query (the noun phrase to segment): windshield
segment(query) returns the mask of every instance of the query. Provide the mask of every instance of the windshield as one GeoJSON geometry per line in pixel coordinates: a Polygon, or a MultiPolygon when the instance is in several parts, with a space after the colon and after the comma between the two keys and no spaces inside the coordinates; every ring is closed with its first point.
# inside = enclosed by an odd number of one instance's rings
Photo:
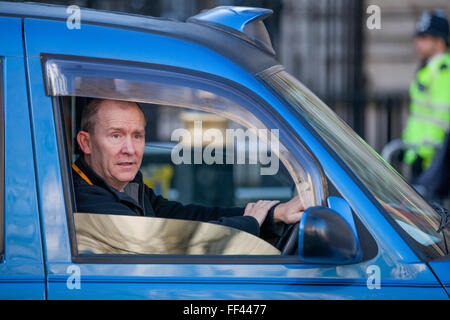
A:
{"type": "MultiPolygon", "coordinates": [[[[373,195],[397,223],[414,241],[421,250],[430,258],[434,258],[446,255],[443,233],[437,232],[440,224],[440,215],[404,181],[400,175],[369,146],[342,120],[327,106],[300,82],[285,71],[280,71],[264,79],[273,88],[284,96],[288,101],[330,146],[346,164],[373,195]]],[[[445,229],[446,237],[450,237],[448,229],[445,229]]]]}

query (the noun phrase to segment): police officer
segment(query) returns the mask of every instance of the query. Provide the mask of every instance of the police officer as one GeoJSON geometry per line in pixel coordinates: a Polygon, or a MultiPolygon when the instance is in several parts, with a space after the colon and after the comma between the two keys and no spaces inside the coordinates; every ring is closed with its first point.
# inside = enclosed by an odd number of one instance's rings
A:
{"type": "Polygon", "coordinates": [[[410,114],[402,138],[407,148],[403,160],[412,167],[412,183],[419,174],[430,166],[434,157],[441,147],[446,134],[449,130],[450,116],[450,55],[447,51],[449,43],[449,23],[443,11],[439,10],[423,12],[416,26],[416,31],[414,39],[414,45],[422,63],[410,87],[410,114]]]}

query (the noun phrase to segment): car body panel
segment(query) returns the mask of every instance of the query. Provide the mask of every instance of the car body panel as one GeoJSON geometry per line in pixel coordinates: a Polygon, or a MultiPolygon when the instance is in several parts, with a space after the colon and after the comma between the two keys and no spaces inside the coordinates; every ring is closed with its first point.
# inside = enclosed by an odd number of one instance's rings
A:
{"type": "Polygon", "coordinates": [[[450,296],[450,271],[449,273],[450,267],[450,260],[446,260],[434,261],[430,261],[429,264],[431,268],[437,276],[442,284],[446,289],[447,292],[450,296]]]}
{"type": "Polygon", "coordinates": [[[3,91],[4,121],[4,146],[5,150],[4,167],[4,253],[0,267],[0,299],[45,299],[45,276],[42,245],[40,234],[39,210],[37,200],[31,137],[25,66],[23,56],[22,31],[22,23],[20,19],[7,17],[0,17],[0,29],[9,31],[4,34],[6,38],[0,44],[0,56],[2,56],[3,76],[3,91]]]}
{"type": "Polygon", "coordinates": [[[179,264],[79,264],[81,279],[80,290],[67,290],[67,271],[70,264],[55,264],[51,266],[49,298],[78,299],[115,299],[254,299],[386,299],[390,298],[403,299],[446,299],[447,297],[441,286],[431,279],[427,281],[419,280],[425,278],[417,271],[424,269],[424,265],[409,265],[397,270],[396,278],[408,277],[414,281],[400,280],[385,280],[391,276],[382,274],[379,286],[368,284],[366,269],[372,263],[366,263],[357,267],[353,266],[291,265],[235,265],[231,264],[219,265],[179,264]],[[123,289],[126,282],[127,289],[123,289]]]}
{"type": "MultiPolygon", "coordinates": [[[[251,44],[239,38],[232,37],[228,34],[216,29],[207,27],[193,23],[185,23],[173,20],[149,17],[138,15],[132,15],[115,12],[100,11],[89,9],[82,9],[80,12],[80,29],[75,29],[67,30],[78,32],[82,30],[84,26],[102,26],[111,30],[120,29],[145,33],[150,33],[183,40],[218,52],[225,56],[229,57],[239,65],[252,74],[256,74],[278,63],[272,54],[261,51],[260,47],[251,44]]],[[[27,18],[45,19],[49,21],[58,21],[65,24],[70,15],[67,11],[67,7],[46,4],[20,3],[13,4],[5,2],[0,2],[0,12],[6,15],[27,18]]],[[[71,37],[75,35],[66,34],[71,37]]]]}
{"type": "MultiPolygon", "coordinates": [[[[90,23],[82,24],[80,29],[68,29],[65,20],[33,17],[23,19],[26,56],[22,54],[14,58],[14,70],[23,71],[23,78],[7,85],[13,86],[6,94],[13,92],[20,108],[13,109],[6,104],[7,120],[13,117],[13,112],[20,112],[21,121],[14,129],[24,131],[22,148],[14,149],[22,154],[8,153],[8,164],[18,157],[24,158],[16,166],[8,165],[7,170],[22,170],[18,185],[26,185],[27,189],[5,198],[9,206],[27,200],[27,218],[22,221],[29,227],[29,238],[13,240],[20,247],[33,247],[33,252],[26,252],[30,277],[36,280],[34,284],[24,283],[16,297],[26,297],[23,291],[32,285],[39,293],[38,298],[59,299],[412,299],[448,299],[448,295],[434,274],[396,231],[360,186],[342,167],[342,163],[324,147],[317,135],[299,115],[295,114],[254,75],[259,69],[273,67],[273,61],[262,51],[254,59],[265,62],[251,66],[245,65],[245,60],[235,55],[226,55],[226,50],[214,51],[218,45],[202,46],[202,41],[149,30],[133,30],[129,28],[90,23]],[[149,64],[184,70],[210,77],[221,78],[238,85],[236,90],[245,90],[270,107],[273,114],[283,120],[292,132],[296,134],[321,165],[326,175],[339,189],[375,240],[378,247],[376,256],[364,262],[340,266],[277,262],[266,258],[250,263],[208,263],[195,263],[182,261],[159,263],[149,260],[135,261],[119,260],[115,262],[99,259],[81,261],[73,256],[70,231],[66,203],[52,98],[46,95],[43,74],[42,54],[71,56],[149,64]],[[27,100],[26,79],[28,83],[29,109],[27,100]],[[47,286],[43,289],[45,278],[47,286]]],[[[6,244],[12,241],[8,230],[15,224],[5,219],[6,244]]],[[[10,279],[10,274],[0,270],[1,279],[10,279]]],[[[8,180],[11,188],[18,188],[13,180],[8,180]]],[[[164,28],[170,28],[169,22],[163,21],[164,28]]],[[[10,289],[2,283],[0,291],[10,289]]],[[[173,22],[177,29],[180,22],[173,22]]]]}

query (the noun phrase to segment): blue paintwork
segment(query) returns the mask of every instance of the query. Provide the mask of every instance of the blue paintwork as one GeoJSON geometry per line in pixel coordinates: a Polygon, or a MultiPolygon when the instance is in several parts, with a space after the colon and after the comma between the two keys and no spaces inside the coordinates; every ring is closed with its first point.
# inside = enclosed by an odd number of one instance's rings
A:
{"type": "Polygon", "coordinates": [[[193,19],[204,22],[211,22],[223,25],[237,30],[243,32],[245,25],[255,20],[263,18],[263,17],[271,14],[273,10],[261,8],[247,7],[230,7],[222,6],[201,13],[194,16],[189,19],[193,19]]]}
{"type": "Polygon", "coordinates": [[[351,208],[345,199],[338,197],[332,196],[328,196],[327,201],[328,207],[334,210],[342,216],[348,223],[352,229],[355,234],[357,234],[356,227],[353,217],[352,213],[351,208]]]}
{"type": "MultiPolygon", "coordinates": [[[[333,196],[329,196],[327,199],[327,203],[328,207],[334,210],[344,218],[352,229],[356,239],[357,239],[358,246],[360,247],[360,243],[356,227],[351,208],[347,201],[345,199],[338,197],[333,196]]],[[[362,254],[361,251],[360,254],[362,254]]]]}
{"type": "Polygon", "coordinates": [[[43,255],[37,202],[32,141],[31,137],[25,68],[23,57],[22,30],[22,24],[20,19],[14,18],[0,17],[0,29],[9,31],[2,34],[3,39],[0,43],[0,56],[3,56],[3,75],[5,148],[4,203],[4,218],[5,232],[4,255],[3,260],[0,264],[0,299],[45,299],[45,274],[43,264],[43,255]]]}
{"type": "MultiPolygon", "coordinates": [[[[24,18],[26,58],[21,51],[8,61],[7,68],[14,67],[14,74],[6,74],[7,99],[6,114],[7,145],[16,147],[7,149],[6,167],[5,226],[6,260],[0,267],[0,295],[7,290],[12,291],[10,280],[16,277],[31,280],[17,286],[14,295],[1,297],[67,299],[314,299],[449,299],[447,294],[427,264],[422,262],[385,219],[383,215],[320,142],[315,133],[304,127],[301,121],[254,76],[232,61],[218,53],[194,43],[161,35],[108,27],[82,24],[80,29],[69,30],[64,21],[56,21],[24,18]],[[72,259],[53,111],[51,98],[45,96],[40,53],[60,54],[149,63],[198,71],[229,79],[252,91],[273,108],[273,112],[285,120],[320,163],[326,175],[352,207],[377,243],[378,253],[372,260],[344,266],[304,264],[164,264],[126,264],[74,263],[72,259]],[[67,284],[73,264],[80,268],[81,289],[69,289],[67,284]],[[372,265],[380,269],[380,289],[371,289],[366,285],[372,265]],[[9,261],[20,264],[21,268],[6,267],[9,261]],[[20,221],[22,226],[19,233],[14,231],[20,221]],[[30,102],[28,106],[27,87],[30,102]]],[[[10,33],[12,43],[20,43],[19,20],[14,18],[17,38],[10,33]]]]}
{"type": "MultiPolygon", "coordinates": [[[[353,216],[351,208],[345,199],[339,197],[333,196],[329,196],[327,199],[327,203],[328,207],[334,211],[334,214],[340,215],[348,225],[352,231],[358,251],[356,255],[350,260],[346,261],[339,261],[340,259],[336,259],[333,261],[334,258],[327,257],[326,261],[330,263],[334,262],[334,264],[356,263],[362,260],[362,252],[361,246],[353,216]]],[[[300,222],[299,228],[298,249],[301,259],[307,261],[320,262],[323,263],[323,259],[320,258],[316,261],[315,258],[304,258],[303,251],[303,243],[304,245],[303,237],[306,226],[304,222],[308,221],[308,215],[310,215],[310,209],[316,210],[313,208],[308,208],[304,213],[300,222]]]]}
{"type": "Polygon", "coordinates": [[[433,270],[436,274],[442,284],[446,289],[448,294],[450,295],[450,261],[448,258],[447,260],[433,261],[429,262],[429,264],[433,270]]]}

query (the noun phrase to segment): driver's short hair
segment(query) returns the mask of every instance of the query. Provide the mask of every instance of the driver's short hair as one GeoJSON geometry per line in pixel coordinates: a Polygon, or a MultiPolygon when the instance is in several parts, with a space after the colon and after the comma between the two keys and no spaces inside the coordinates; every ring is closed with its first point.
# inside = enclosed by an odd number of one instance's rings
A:
{"type": "MultiPolygon", "coordinates": [[[[95,117],[99,110],[103,101],[109,100],[110,99],[94,98],[89,101],[87,105],[82,112],[81,119],[80,128],[81,130],[87,132],[92,133],[94,132],[95,122],[95,117]]],[[[145,114],[142,109],[140,105],[137,103],[135,103],[137,107],[141,110],[142,114],[144,115],[145,123],[147,123],[147,120],[145,114]]]]}
{"type": "Polygon", "coordinates": [[[104,99],[92,99],[88,104],[83,110],[81,118],[81,122],[80,126],[82,131],[91,132],[92,134],[94,127],[95,115],[96,115],[100,107],[101,103],[104,99]]]}

